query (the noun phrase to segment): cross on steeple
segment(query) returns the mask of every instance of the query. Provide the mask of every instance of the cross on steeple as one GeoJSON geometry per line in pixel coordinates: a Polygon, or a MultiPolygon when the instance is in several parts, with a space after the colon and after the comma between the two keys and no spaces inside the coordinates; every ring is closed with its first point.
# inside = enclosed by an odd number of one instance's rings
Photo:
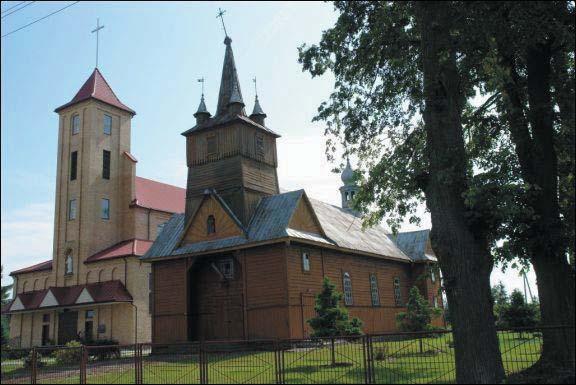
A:
{"type": "Polygon", "coordinates": [[[227,33],[223,19],[223,15],[224,15],[226,11],[219,8],[219,11],[217,15],[217,18],[221,18],[222,25],[225,33],[225,36],[228,37],[227,33]]]}
{"type": "Polygon", "coordinates": [[[253,80],[254,84],[255,93],[256,99],[258,95],[257,92],[257,80],[255,76],[252,80],[253,80]]]}
{"type": "Polygon", "coordinates": [[[99,39],[99,31],[104,28],[104,25],[100,26],[99,23],[99,18],[97,18],[97,25],[95,29],[90,32],[95,33],[96,33],[96,68],[98,68],[98,57],[99,39]]]}
{"type": "Polygon", "coordinates": [[[202,97],[204,94],[204,84],[205,80],[204,77],[203,77],[196,80],[200,83],[202,83],[202,97]]]}

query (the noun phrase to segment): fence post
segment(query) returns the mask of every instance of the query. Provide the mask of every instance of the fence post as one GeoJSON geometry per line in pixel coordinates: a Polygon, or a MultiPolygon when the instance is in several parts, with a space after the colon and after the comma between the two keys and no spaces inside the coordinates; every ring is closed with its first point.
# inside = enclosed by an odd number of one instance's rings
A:
{"type": "Polygon", "coordinates": [[[135,364],[135,383],[138,384],[142,384],[143,382],[142,375],[143,377],[142,368],[142,344],[137,344],[134,346],[135,364]]]}
{"type": "Polygon", "coordinates": [[[371,344],[371,339],[370,335],[366,335],[362,337],[363,349],[364,367],[365,379],[365,383],[369,384],[373,383],[373,374],[371,344]]]}
{"type": "Polygon", "coordinates": [[[208,383],[207,368],[204,345],[204,341],[202,339],[199,344],[199,361],[200,379],[200,383],[202,384],[206,384],[208,383]]]}
{"type": "Polygon", "coordinates": [[[275,340],[274,344],[275,370],[276,383],[278,384],[282,384],[283,382],[283,365],[282,367],[283,359],[283,350],[278,340],[275,340]]]}
{"type": "Polygon", "coordinates": [[[36,359],[37,361],[37,356],[36,347],[33,347],[32,351],[31,366],[31,384],[36,384],[37,376],[37,364],[36,359]]]}
{"type": "Polygon", "coordinates": [[[87,350],[84,344],[80,348],[81,352],[80,367],[80,384],[86,384],[86,377],[87,355],[87,350]]]}

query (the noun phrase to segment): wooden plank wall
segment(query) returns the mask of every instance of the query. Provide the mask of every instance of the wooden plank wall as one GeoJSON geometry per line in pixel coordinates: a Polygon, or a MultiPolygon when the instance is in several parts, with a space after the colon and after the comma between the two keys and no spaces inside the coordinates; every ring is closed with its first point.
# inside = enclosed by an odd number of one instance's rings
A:
{"type": "Polygon", "coordinates": [[[357,316],[363,320],[365,333],[376,333],[396,330],[395,317],[397,313],[406,309],[395,305],[393,285],[393,277],[399,277],[401,283],[402,299],[406,301],[411,281],[410,264],[346,254],[336,251],[292,244],[287,250],[288,283],[290,314],[290,329],[292,338],[304,338],[309,331],[302,314],[311,314],[309,307],[314,305],[311,300],[321,289],[323,276],[329,277],[339,291],[343,292],[342,278],[345,271],[351,275],[353,295],[353,305],[348,307],[351,316],[357,316]],[[380,302],[380,306],[376,307],[372,306],[371,301],[369,278],[371,274],[377,274],[380,302]],[[301,252],[307,250],[310,260],[310,272],[305,272],[302,268],[301,252]]]}
{"type": "Polygon", "coordinates": [[[211,196],[205,199],[194,216],[192,221],[183,239],[184,244],[225,238],[242,235],[243,231],[224,209],[216,199],[211,196]],[[211,234],[207,234],[207,220],[210,215],[214,215],[216,232],[211,234]]]}
{"type": "Polygon", "coordinates": [[[316,234],[322,234],[321,228],[320,228],[312,214],[312,209],[302,196],[294,212],[289,224],[290,228],[316,234]]]}

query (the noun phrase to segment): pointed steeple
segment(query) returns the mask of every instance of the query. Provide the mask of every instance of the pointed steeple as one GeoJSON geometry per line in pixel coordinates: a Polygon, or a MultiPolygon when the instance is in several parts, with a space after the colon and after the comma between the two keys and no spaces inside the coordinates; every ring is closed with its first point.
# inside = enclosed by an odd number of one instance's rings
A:
{"type": "Polygon", "coordinates": [[[250,119],[259,124],[264,126],[264,120],[267,116],[264,112],[260,105],[259,100],[257,95],[256,94],[255,101],[255,102],[252,114],[250,115],[250,119]]]}
{"type": "Polygon", "coordinates": [[[231,45],[232,40],[230,37],[226,36],[224,43],[226,47],[219,94],[216,116],[220,116],[230,112],[246,116],[238,77],[231,45]],[[231,106],[233,110],[229,110],[231,106]]]}
{"type": "Polygon", "coordinates": [[[200,103],[197,112],[193,115],[196,119],[198,124],[202,123],[209,119],[211,115],[209,111],[207,110],[204,99],[204,94],[202,94],[200,103]]]}
{"type": "Polygon", "coordinates": [[[95,99],[135,115],[137,113],[125,105],[121,102],[97,68],[95,68],[93,72],[80,89],[71,101],[55,109],[55,113],[65,108],[89,99],[95,99]]]}

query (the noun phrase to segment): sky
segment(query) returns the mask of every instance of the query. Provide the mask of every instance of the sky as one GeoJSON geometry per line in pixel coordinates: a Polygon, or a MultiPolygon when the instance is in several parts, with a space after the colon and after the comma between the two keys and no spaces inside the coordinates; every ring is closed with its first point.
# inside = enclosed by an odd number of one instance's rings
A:
{"type": "MultiPolygon", "coordinates": [[[[3,284],[10,283],[8,272],[51,258],[54,212],[58,118],[54,109],[70,100],[94,69],[96,53],[95,27],[98,18],[104,27],[99,34],[99,68],[121,101],[138,112],[132,122],[131,152],[138,158],[137,175],[184,187],[186,182],[185,141],[181,133],[195,124],[194,114],[199,104],[201,89],[197,79],[204,77],[206,102],[209,112],[215,112],[225,46],[222,25],[216,17],[219,8],[226,10],[224,17],[228,34],[231,38],[243,96],[247,111],[252,111],[255,93],[252,78],[257,77],[259,101],[267,114],[266,125],[281,135],[278,141],[278,173],[281,190],[305,188],[309,196],[334,204],[340,205],[340,176],[331,172],[335,165],[326,160],[324,149],[323,124],[311,122],[321,102],[328,98],[335,81],[330,74],[314,79],[303,71],[297,60],[299,45],[318,43],[323,31],[332,26],[337,16],[330,3],[311,2],[95,2],[85,1],[1,39],[1,255],[5,273],[3,284]]],[[[3,35],[73,3],[69,2],[36,2],[12,14],[8,11],[2,15],[1,26],[3,35]]],[[[491,278],[493,285],[502,279],[509,290],[524,287],[517,271],[500,272],[496,268],[491,278]]],[[[421,228],[431,227],[430,218],[423,207],[421,228]]],[[[3,12],[20,1],[2,1],[3,12]]],[[[528,275],[532,290],[536,291],[534,273],[528,275]]],[[[414,226],[406,224],[400,230],[415,230],[414,226]]]]}

